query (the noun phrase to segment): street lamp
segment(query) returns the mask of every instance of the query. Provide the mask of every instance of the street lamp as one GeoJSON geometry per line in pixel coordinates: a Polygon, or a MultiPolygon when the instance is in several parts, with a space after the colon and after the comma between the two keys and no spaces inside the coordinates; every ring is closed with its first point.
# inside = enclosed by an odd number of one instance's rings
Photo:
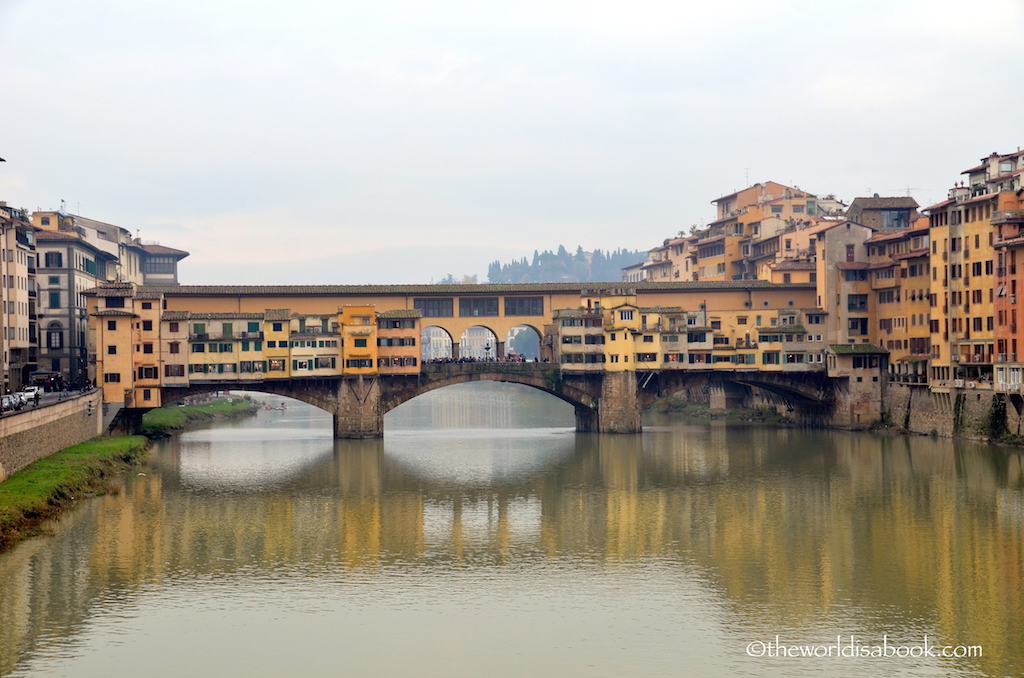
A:
{"type": "Polygon", "coordinates": [[[490,356],[491,346],[488,342],[488,344],[486,344],[484,348],[485,352],[485,360],[490,360],[490,356]]]}

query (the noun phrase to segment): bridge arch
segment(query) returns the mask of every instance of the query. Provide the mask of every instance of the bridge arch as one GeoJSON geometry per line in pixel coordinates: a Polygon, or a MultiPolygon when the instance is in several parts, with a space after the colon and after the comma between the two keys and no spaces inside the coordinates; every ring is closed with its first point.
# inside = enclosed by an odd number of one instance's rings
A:
{"type": "Polygon", "coordinates": [[[332,394],[337,388],[337,380],[317,379],[292,379],[253,383],[239,382],[199,384],[191,384],[186,388],[163,388],[161,393],[162,403],[168,404],[188,397],[221,391],[243,391],[288,397],[311,405],[329,414],[336,414],[336,399],[332,398],[332,394]]]}
{"type": "Polygon", "coordinates": [[[541,331],[529,323],[523,323],[510,328],[504,339],[505,357],[515,354],[521,356],[528,360],[538,360],[540,356],[540,348],[543,335],[541,331]]]}
{"type": "Polygon", "coordinates": [[[414,384],[411,379],[403,383],[394,381],[384,385],[381,391],[380,409],[382,415],[409,400],[425,393],[448,386],[477,381],[496,381],[521,384],[550,394],[574,406],[577,411],[597,409],[599,397],[584,385],[576,384],[563,380],[558,366],[541,363],[515,363],[481,362],[459,364],[426,366],[414,384]]]}
{"type": "Polygon", "coordinates": [[[439,325],[431,325],[421,328],[421,361],[426,362],[433,360],[453,358],[456,344],[450,332],[445,328],[439,325]]]}
{"type": "MultiPolygon", "coordinates": [[[[747,397],[756,394],[773,405],[781,405],[801,419],[808,421],[822,420],[830,416],[835,398],[835,384],[822,373],[815,372],[797,373],[741,371],[680,371],[664,372],[651,376],[657,381],[641,390],[640,405],[644,410],[660,399],[672,396],[695,387],[708,387],[712,407],[719,409],[737,409],[747,397]]],[[[644,378],[637,378],[643,384],[644,378]]]]}
{"type": "Polygon", "coordinates": [[[486,360],[499,357],[499,338],[494,330],[484,325],[475,325],[466,329],[462,334],[459,340],[458,358],[470,358],[480,360],[486,360]]]}

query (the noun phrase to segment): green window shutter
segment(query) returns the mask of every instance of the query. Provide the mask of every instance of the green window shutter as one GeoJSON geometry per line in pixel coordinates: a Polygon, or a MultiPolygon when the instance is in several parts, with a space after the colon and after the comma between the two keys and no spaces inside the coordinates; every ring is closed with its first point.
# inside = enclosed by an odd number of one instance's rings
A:
{"type": "Polygon", "coordinates": [[[248,332],[258,332],[259,330],[259,323],[257,322],[248,322],[247,329],[248,332]]]}
{"type": "Polygon", "coordinates": [[[244,351],[249,351],[250,349],[250,345],[248,341],[242,341],[241,344],[241,350],[244,351]]]}
{"type": "Polygon", "coordinates": [[[233,336],[233,323],[222,323],[222,330],[224,338],[229,338],[233,336]]]}
{"type": "Polygon", "coordinates": [[[195,334],[206,334],[206,327],[205,323],[194,323],[193,328],[195,334]]]}
{"type": "Polygon", "coordinates": [[[333,357],[329,360],[331,360],[331,367],[332,369],[336,369],[336,359],[337,358],[333,357]]]}
{"type": "Polygon", "coordinates": [[[292,362],[292,370],[294,371],[298,369],[297,365],[298,361],[293,359],[292,362]]]}
{"type": "Polygon", "coordinates": [[[262,351],[262,341],[257,341],[255,342],[254,343],[254,349],[252,350],[258,351],[262,351]]]}
{"type": "Polygon", "coordinates": [[[223,373],[224,371],[224,364],[218,364],[217,367],[217,372],[219,373],[223,373]]]}

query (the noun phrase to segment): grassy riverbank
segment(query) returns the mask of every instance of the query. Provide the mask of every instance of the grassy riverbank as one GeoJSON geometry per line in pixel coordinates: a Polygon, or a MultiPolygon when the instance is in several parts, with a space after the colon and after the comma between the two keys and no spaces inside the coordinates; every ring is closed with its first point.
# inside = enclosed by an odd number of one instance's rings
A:
{"type": "Polygon", "coordinates": [[[128,436],[113,438],[95,438],[79,445],[65,449],[32,463],[0,484],[0,552],[19,540],[38,533],[40,525],[45,521],[55,517],[79,498],[113,492],[118,485],[113,479],[144,456],[149,441],[143,436],[128,436]]]}
{"type": "Polygon", "coordinates": [[[231,419],[252,415],[260,408],[247,398],[235,396],[201,405],[187,406],[170,405],[149,411],[143,417],[143,430],[145,435],[159,437],[188,430],[198,424],[218,419],[231,419]]]}

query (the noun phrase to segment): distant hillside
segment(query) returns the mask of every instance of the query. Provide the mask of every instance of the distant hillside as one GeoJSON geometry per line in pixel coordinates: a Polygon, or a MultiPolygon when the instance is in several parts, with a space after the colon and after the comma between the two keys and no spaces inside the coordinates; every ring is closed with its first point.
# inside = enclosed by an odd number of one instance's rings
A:
{"type": "Polygon", "coordinates": [[[561,244],[554,253],[549,250],[539,252],[535,250],[531,261],[525,258],[505,264],[499,261],[492,262],[488,268],[488,282],[493,283],[587,282],[600,282],[619,281],[622,277],[621,268],[647,259],[647,252],[621,249],[606,253],[599,249],[586,253],[580,245],[574,254],[570,254],[561,244]]]}

